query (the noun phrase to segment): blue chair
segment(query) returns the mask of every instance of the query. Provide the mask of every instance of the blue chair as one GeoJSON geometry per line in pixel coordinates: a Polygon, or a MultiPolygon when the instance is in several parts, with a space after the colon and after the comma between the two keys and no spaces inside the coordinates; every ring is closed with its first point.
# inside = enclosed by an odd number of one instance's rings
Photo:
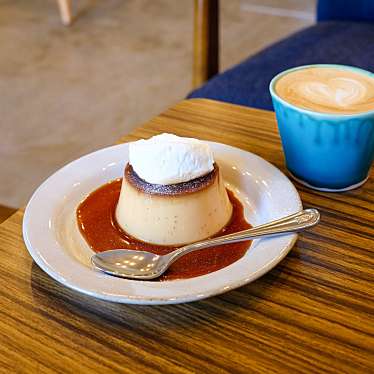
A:
{"type": "Polygon", "coordinates": [[[271,99],[268,89],[271,78],[282,71],[296,66],[323,63],[341,64],[359,67],[374,72],[374,0],[319,0],[317,7],[317,23],[276,43],[228,70],[215,76],[206,83],[189,94],[187,98],[206,98],[263,109],[273,110],[271,99]]]}

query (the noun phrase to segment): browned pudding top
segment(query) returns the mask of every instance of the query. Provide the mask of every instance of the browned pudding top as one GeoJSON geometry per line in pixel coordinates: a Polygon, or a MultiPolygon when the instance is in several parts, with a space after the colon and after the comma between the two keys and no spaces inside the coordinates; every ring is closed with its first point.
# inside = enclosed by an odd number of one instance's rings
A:
{"type": "Polygon", "coordinates": [[[168,185],[154,184],[149,183],[144,180],[138,176],[131,165],[127,162],[124,175],[127,182],[140,191],[149,194],[158,195],[175,196],[193,193],[204,189],[213,184],[216,178],[220,174],[218,173],[219,169],[218,165],[214,162],[214,169],[209,173],[205,175],[186,182],[175,184],[168,185]]]}

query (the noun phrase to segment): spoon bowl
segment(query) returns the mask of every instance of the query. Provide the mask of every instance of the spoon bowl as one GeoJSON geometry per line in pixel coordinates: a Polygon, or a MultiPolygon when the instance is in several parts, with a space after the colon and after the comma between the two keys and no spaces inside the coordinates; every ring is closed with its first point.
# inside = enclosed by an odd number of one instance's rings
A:
{"type": "Polygon", "coordinates": [[[191,252],[213,246],[238,242],[268,236],[278,235],[303,230],[317,224],[320,219],[320,213],[315,209],[307,209],[286,217],[246,230],[211,239],[201,241],[187,245],[173,251],[166,255],[158,255],[150,252],[125,249],[118,249],[110,250],[98,253],[92,256],[91,261],[95,268],[108,274],[124,278],[148,280],[156,278],[160,276],[167,270],[169,266],[179,258],[191,252]]]}
{"type": "Polygon", "coordinates": [[[92,262],[97,269],[109,274],[116,276],[137,279],[151,279],[156,278],[162,274],[167,269],[169,261],[169,255],[160,256],[146,251],[141,251],[121,249],[115,249],[102,252],[97,254],[92,257],[92,262]]]}

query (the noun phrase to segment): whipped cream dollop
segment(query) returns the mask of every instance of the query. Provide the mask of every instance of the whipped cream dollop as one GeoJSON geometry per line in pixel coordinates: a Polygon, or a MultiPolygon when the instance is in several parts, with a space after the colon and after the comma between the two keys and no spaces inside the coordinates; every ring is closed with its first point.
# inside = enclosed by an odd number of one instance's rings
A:
{"type": "Polygon", "coordinates": [[[214,169],[214,161],[213,154],[208,144],[197,139],[192,138],[180,137],[172,134],[164,133],[145,140],[140,140],[129,144],[129,162],[139,177],[149,183],[166,185],[186,182],[209,173],[214,169]]]}

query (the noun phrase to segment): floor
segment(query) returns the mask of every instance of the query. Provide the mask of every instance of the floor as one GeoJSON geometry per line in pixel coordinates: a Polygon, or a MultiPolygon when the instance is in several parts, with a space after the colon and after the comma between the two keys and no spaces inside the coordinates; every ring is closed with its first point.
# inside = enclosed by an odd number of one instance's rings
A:
{"type": "MultiPolygon", "coordinates": [[[[0,0],[0,91],[2,95],[0,102],[0,204],[15,207],[24,205],[36,187],[49,175],[66,163],[86,153],[113,143],[117,138],[186,96],[191,87],[192,31],[193,1],[157,0],[74,0],[76,22],[69,28],[61,25],[55,0],[0,0]]],[[[279,39],[314,22],[314,0],[221,0],[222,47],[221,52],[221,66],[223,70],[279,39]]]]}

